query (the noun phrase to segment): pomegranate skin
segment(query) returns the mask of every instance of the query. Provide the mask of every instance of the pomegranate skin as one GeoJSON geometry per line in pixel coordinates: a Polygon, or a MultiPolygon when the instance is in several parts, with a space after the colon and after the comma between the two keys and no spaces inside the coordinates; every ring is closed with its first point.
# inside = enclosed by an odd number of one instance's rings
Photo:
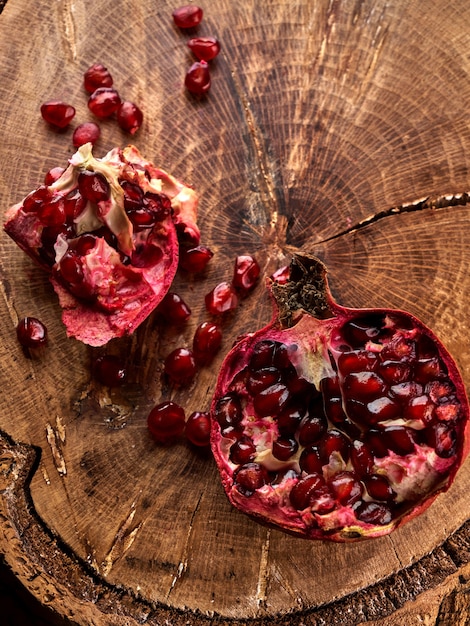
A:
{"type": "Polygon", "coordinates": [[[422,322],[408,312],[385,309],[349,309],[336,303],[329,292],[325,266],[316,258],[298,254],[292,261],[289,280],[284,284],[270,283],[275,312],[272,322],[262,329],[244,336],[230,351],[222,364],[211,406],[211,447],[226,495],[237,509],[263,524],[303,538],[343,542],[355,541],[387,535],[427,509],[439,494],[448,489],[469,451],[469,405],[462,378],[452,357],[439,340],[422,322]],[[281,409],[259,403],[277,391],[272,382],[273,369],[279,372],[281,383],[291,392],[281,409]],[[233,462],[232,448],[239,440],[250,440],[256,450],[246,465],[233,462]],[[414,409],[415,404],[435,407],[432,414],[414,409]],[[275,452],[291,441],[291,454],[275,452]],[[411,403],[411,398],[427,395],[428,402],[411,403]],[[325,424],[313,431],[309,425],[314,419],[325,424]],[[299,443],[299,434],[310,433],[306,444],[299,443]],[[248,490],[245,483],[247,474],[252,479],[248,490]],[[264,379],[269,387],[258,390],[264,379]],[[362,353],[376,353],[374,359],[362,353]],[[337,364],[344,363],[344,374],[337,364]],[[300,298],[313,293],[309,300],[300,298]]]}
{"type": "Polygon", "coordinates": [[[195,241],[200,237],[196,222],[198,199],[196,192],[143,157],[135,146],[129,145],[123,149],[115,148],[99,159],[92,156],[92,143],[86,143],[73,155],[62,175],[48,185],[42,185],[8,210],[4,229],[20,247],[48,272],[62,308],[62,317],[68,335],[92,346],[100,346],[115,338],[132,333],[158,305],[168,291],[178,267],[179,257],[178,231],[188,232],[195,241]],[[146,214],[143,227],[132,215],[139,212],[146,214]],[[85,171],[89,184],[84,188],[83,181],[85,171]],[[130,199],[131,189],[136,197],[130,199]]]}

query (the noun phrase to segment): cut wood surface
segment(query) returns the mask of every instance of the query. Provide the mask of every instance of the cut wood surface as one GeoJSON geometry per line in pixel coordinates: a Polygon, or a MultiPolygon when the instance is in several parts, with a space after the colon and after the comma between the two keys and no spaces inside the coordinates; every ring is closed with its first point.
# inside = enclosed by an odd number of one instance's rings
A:
{"type": "MultiPolygon", "coordinates": [[[[83,71],[95,61],[107,65],[122,96],[139,104],[146,120],[133,140],[144,156],[194,187],[200,195],[199,219],[203,242],[216,253],[204,277],[177,276],[174,288],[192,308],[191,320],[182,328],[168,328],[154,314],[131,336],[94,350],[66,336],[56,297],[46,275],[3,232],[0,236],[1,385],[0,408],[0,551],[8,568],[35,598],[71,624],[90,625],[231,624],[235,626],[345,624],[407,625],[418,624],[470,624],[470,526],[469,461],[461,468],[452,487],[422,515],[388,537],[347,545],[302,540],[262,527],[228,505],[210,454],[198,452],[182,442],[168,448],[159,447],[147,436],[146,417],[153,404],[171,398],[190,411],[208,409],[220,362],[237,336],[268,323],[272,309],[263,282],[223,324],[224,346],[213,365],[200,371],[190,388],[175,389],[162,382],[162,360],[174,347],[190,344],[196,325],[207,318],[203,295],[219,282],[230,278],[236,254],[255,254],[266,277],[301,249],[317,255],[327,265],[334,298],[344,306],[405,308],[429,325],[452,353],[470,386],[469,312],[470,272],[470,129],[468,113],[470,98],[470,4],[465,0],[401,1],[397,0],[265,0],[205,0],[200,35],[217,35],[223,49],[212,65],[212,90],[204,100],[193,99],[184,91],[184,73],[192,62],[187,34],[174,26],[170,15],[176,5],[164,0],[36,1],[8,0],[0,17],[0,113],[2,121],[0,192],[3,213],[39,184],[49,167],[64,165],[73,152],[71,137],[74,125],[90,119],[82,83],[83,71]],[[90,359],[101,352],[124,355],[131,373],[130,383],[116,391],[103,388],[90,377],[90,359]],[[15,324],[24,314],[38,317],[49,327],[49,346],[39,358],[26,358],[15,338],[15,324]],[[39,116],[40,103],[58,97],[76,106],[77,116],[69,129],[54,133],[39,116]]],[[[112,120],[107,120],[95,152],[100,155],[131,140],[112,120]]]]}

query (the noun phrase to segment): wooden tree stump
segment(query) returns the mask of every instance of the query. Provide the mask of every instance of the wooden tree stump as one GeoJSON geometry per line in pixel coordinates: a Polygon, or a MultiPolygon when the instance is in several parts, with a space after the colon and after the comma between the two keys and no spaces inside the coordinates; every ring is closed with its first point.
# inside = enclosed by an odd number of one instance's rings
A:
{"type": "MultiPolygon", "coordinates": [[[[148,438],[145,418],[152,404],[172,397],[189,412],[208,408],[221,358],[239,334],[263,326],[270,318],[270,304],[263,283],[224,324],[224,347],[212,367],[202,369],[190,389],[172,389],[161,380],[162,359],[174,347],[189,344],[196,325],[207,317],[203,296],[219,281],[229,279],[236,254],[254,253],[266,276],[289,260],[295,250],[311,251],[326,263],[335,299],[346,306],[386,306],[409,310],[434,329],[455,358],[469,384],[470,213],[469,40],[470,6],[466,0],[423,2],[390,0],[206,1],[199,34],[218,36],[223,52],[212,64],[212,89],[202,101],[185,94],[183,79],[192,59],[186,43],[190,35],[175,28],[170,15],[175,6],[165,0],[36,2],[8,0],[0,18],[2,148],[0,186],[3,212],[39,184],[48,168],[65,163],[72,153],[71,129],[54,133],[39,117],[40,103],[61,97],[77,108],[76,124],[90,119],[82,83],[83,71],[97,61],[109,67],[121,95],[138,103],[145,115],[145,125],[132,140],[145,156],[195,187],[200,195],[200,225],[204,242],[216,253],[205,277],[177,277],[174,288],[192,306],[192,318],[183,329],[167,329],[153,314],[132,337],[110,343],[104,351],[125,355],[132,373],[132,382],[118,391],[104,391],[90,376],[90,358],[98,352],[66,337],[57,300],[45,273],[31,262],[4,233],[0,237],[1,329],[2,358],[0,412],[0,552],[16,577],[41,603],[72,624],[103,626],[225,624],[257,626],[297,624],[467,624],[470,550],[469,462],[462,467],[452,488],[423,515],[388,537],[350,545],[307,542],[262,527],[228,506],[210,454],[198,453],[182,443],[163,450],[148,438]],[[27,359],[16,342],[15,325],[23,315],[36,315],[48,325],[51,342],[40,359],[27,359]]],[[[130,138],[108,119],[96,150],[100,155],[130,138]]]]}

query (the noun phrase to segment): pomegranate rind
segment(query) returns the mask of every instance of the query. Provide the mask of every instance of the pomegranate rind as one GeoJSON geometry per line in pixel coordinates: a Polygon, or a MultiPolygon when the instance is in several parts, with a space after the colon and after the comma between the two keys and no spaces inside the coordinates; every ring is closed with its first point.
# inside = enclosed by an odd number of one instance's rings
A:
{"type": "Polygon", "coordinates": [[[91,302],[77,297],[56,278],[53,271],[68,247],[67,239],[59,235],[55,244],[56,263],[53,269],[40,255],[42,224],[36,213],[23,211],[23,200],[8,209],[4,229],[20,248],[51,274],[50,278],[63,310],[62,318],[68,335],[92,346],[100,346],[115,338],[132,333],[158,305],[169,289],[178,268],[179,254],[177,227],[184,229],[197,239],[201,236],[196,223],[197,217],[198,197],[195,191],[143,157],[135,146],[130,145],[122,149],[115,147],[99,160],[92,155],[92,144],[82,145],[71,158],[63,175],[48,187],[53,196],[65,196],[76,187],[80,171],[89,170],[103,174],[110,186],[109,199],[94,204],[89,201],[83,211],[74,219],[76,234],[93,233],[105,225],[117,239],[120,252],[131,257],[141,242],[155,250],[155,260],[139,264],[124,264],[115,249],[108,245],[104,238],[100,237],[96,249],[84,256],[84,271],[89,282],[95,286],[95,300],[91,302]],[[167,196],[171,203],[171,214],[159,220],[150,231],[135,232],[124,208],[124,194],[120,184],[122,180],[132,182],[144,191],[167,196]]]}
{"type": "MultiPolygon", "coordinates": [[[[260,523],[303,538],[343,542],[355,541],[387,535],[428,509],[438,495],[449,489],[458,470],[470,452],[470,427],[468,399],[463,381],[457,365],[440,340],[416,317],[404,311],[384,309],[348,309],[337,304],[329,292],[324,265],[317,260],[319,275],[311,286],[317,293],[307,306],[297,300],[291,283],[282,286],[267,282],[273,296],[273,318],[266,327],[243,337],[229,352],[221,367],[211,407],[211,446],[225,492],[231,504],[260,523]],[[333,373],[331,362],[332,340],[339,325],[368,314],[401,317],[407,320],[411,328],[432,340],[454,386],[461,412],[458,428],[459,438],[455,453],[449,458],[439,457],[431,446],[415,443],[413,451],[403,456],[390,451],[385,458],[375,458],[373,472],[388,476],[402,506],[388,523],[377,524],[364,522],[356,517],[354,507],[337,504],[333,510],[319,513],[308,507],[304,511],[295,510],[289,499],[289,492],[303,474],[298,466],[302,447],[286,462],[275,459],[272,454],[272,443],[277,436],[272,417],[260,417],[253,408],[250,398],[246,402],[241,425],[255,443],[257,452],[253,462],[258,463],[269,472],[285,471],[285,478],[278,484],[267,482],[248,495],[238,488],[234,476],[238,466],[230,460],[230,448],[234,441],[230,435],[225,436],[215,416],[218,400],[242,386],[241,377],[258,342],[268,339],[296,348],[290,351],[291,362],[299,373],[318,388],[321,379],[333,373]]],[[[351,470],[351,462],[334,453],[322,470],[325,479],[339,471],[351,470]]]]}

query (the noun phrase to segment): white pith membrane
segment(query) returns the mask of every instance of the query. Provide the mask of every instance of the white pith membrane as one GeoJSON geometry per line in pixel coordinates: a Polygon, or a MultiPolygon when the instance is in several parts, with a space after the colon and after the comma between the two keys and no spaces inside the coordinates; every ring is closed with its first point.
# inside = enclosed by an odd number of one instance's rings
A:
{"type": "MultiPolygon", "coordinates": [[[[426,509],[439,492],[449,487],[466,451],[464,436],[468,423],[468,404],[461,378],[449,355],[434,336],[415,318],[402,312],[376,311],[374,315],[383,320],[383,329],[392,329],[381,337],[369,340],[362,348],[349,346],[342,334],[342,326],[355,317],[351,314],[319,320],[304,312],[298,314],[295,322],[290,328],[280,328],[277,320],[261,331],[244,338],[231,350],[222,367],[212,407],[212,446],[224,487],[229,499],[236,507],[260,521],[302,537],[346,541],[389,534],[395,527],[426,509]],[[279,434],[276,411],[264,417],[256,414],[251,396],[243,385],[254,349],[261,341],[272,340],[287,346],[290,360],[300,378],[304,378],[319,390],[321,379],[333,377],[337,370],[342,390],[342,406],[345,413],[361,431],[359,439],[365,439],[369,426],[351,419],[345,402],[344,377],[338,367],[338,358],[344,353],[362,350],[378,355],[392,338],[403,337],[417,343],[422,335],[434,342],[441,370],[437,377],[421,385],[421,395],[434,395],[433,412],[428,422],[404,419],[402,410],[391,418],[369,425],[371,429],[380,430],[390,426],[407,426],[417,435],[411,452],[399,454],[389,449],[386,456],[374,456],[373,466],[366,474],[386,476],[395,494],[392,501],[375,500],[378,504],[390,508],[390,515],[378,523],[369,523],[355,515],[360,504],[375,501],[364,485],[365,475],[359,478],[349,456],[344,459],[338,451],[333,451],[322,468],[321,474],[326,483],[341,472],[353,472],[361,484],[362,495],[355,503],[343,505],[337,500],[332,508],[331,499],[336,497],[330,488],[311,501],[304,509],[298,511],[291,503],[290,494],[293,487],[308,475],[298,464],[305,446],[301,444],[288,460],[280,460],[273,455],[272,447],[279,434]],[[230,461],[230,450],[235,441],[229,427],[226,437],[216,417],[218,401],[227,395],[235,394],[243,408],[242,430],[255,444],[256,452],[249,462],[260,465],[268,471],[269,477],[262,486],[251,491],[237,485],[236,475],[242,465],[230,461]],[[450,423],[457,439],[449,452],[439,456],[427,440],[426,432],[438,421],[450,423]],[[447,391],[447,395],[432,390],[433,383],[447,391]],[[406,322],[401,329],[400,320],[406,322]]],[[[397,401],[391,385],[387,383],[387,396],[397,401]]],[[[328,430],[341,430],[341,426],[328,420],[328,430]]],[[[349,311],[335,305],[335,313],[349,311]]],[[[413,381],[413,367],[406,381],[413,381]]],[[[407,404],[400,401],[401,410],[407,404]]],[[[294,436],[298,443],[298,428],[294,436]]]]}
{"type": "Polygon", "coordinates": [[[53,267],[44,260],[42,235],[45,227],[38,214],[22,210],[24,200],[9,209],[5,229],[21,248],[51,273],[51,280],[63,310],[63,320],[69,335],[93,346],[103,345],[111,339],[133,331],[159,303],[169,289],[178,265],[178,245],[177,228],[193,240],[199,241],[199,232],[196,221],[198,199],[194,191],[145,159],[134,146],[113,149],[100,159],[93,157],[91,144],[84,144],[71,158],[63,174],[47,188],[53,199],[69,197],[77,189],[80,172],[96,172],[106,179],[110,189],[109,198],[96,202],[89,201],[69,225],[73,230],[73,237],[67,232],[58,234],[52,249],[46,252],[55,255],[53,267]],[[139,187],[142,193],[168,198],[171,204],[171,213],[158,219],[153,226],[135,229],[124,205],[123,181],[139,187]],[[92,286],[92,298],[84,298],[60,279],[60,263],[79,237],[88,234],[96,234],[96,244],[80,257],[83,283],[92,286]],[[108,230],[108,238],[101,234],[103,228],[108,230]],[[114,236],[115,244],[109,243],[114,236]]]}

